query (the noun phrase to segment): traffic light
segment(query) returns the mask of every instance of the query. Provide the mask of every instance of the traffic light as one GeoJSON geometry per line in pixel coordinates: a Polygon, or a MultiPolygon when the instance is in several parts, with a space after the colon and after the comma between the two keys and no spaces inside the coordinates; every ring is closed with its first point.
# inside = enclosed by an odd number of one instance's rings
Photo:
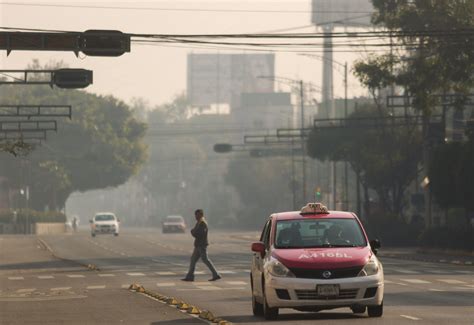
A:
{"type": "Polygon", "coordinates": [[[120,56],[126,52],[130,52],[130,35],[114,30],[86,30],[81,36],[80,40],[82,47],[81,51],[88,56],[120,56]]]}
{"type": "Polygon", "coordinates": [[[320,187],[317,187],[315,193],[316,201],[320,202],[322,198],[322,194],[321,189],[320,187]]]}
{"type": "Polygon", "coordinates": [[[60,88],[72,89],[79,88],[84,88],[92,84],[93,78],[93,73],[91,70],[79,69],[61,69],[54,71],[53,80],[52,79],[53,84],[60,88]]]}

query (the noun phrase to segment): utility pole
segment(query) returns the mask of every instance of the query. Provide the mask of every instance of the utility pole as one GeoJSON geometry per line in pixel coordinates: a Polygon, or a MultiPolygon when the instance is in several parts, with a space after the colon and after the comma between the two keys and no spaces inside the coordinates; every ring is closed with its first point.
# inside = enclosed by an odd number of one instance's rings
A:
{"type": "MultiPolygon", "coordinates": [[[[345,62],[344,67],[344,118],[347,118],[348,114],[348,79],[347,62],[345,62]]],[[[349,189],[348,182],[348,164],[346,160],[344,163],[344,192],[345,204],[344,208],[345,210],[349,210],[349,196],[348,187],[349,189]]]]}
{"type": "MultiPolygon", "coordinates": [[[[305,141],[303,131],[302,131],[301,132],[301,136],[302,156],[302,176],[303,198],[303,204],[305,204],[307,195],[306,190],[306,163],[305,154],[306,156],[305,147],[305,141]]],[[[300,104],[301,122],[301,126],[300,124],[301,130],[305,129],[304,128],[304,115],[305,117],[304,108],[304,95],[303,82],[304,81],[300,80],[300,104]]]]}

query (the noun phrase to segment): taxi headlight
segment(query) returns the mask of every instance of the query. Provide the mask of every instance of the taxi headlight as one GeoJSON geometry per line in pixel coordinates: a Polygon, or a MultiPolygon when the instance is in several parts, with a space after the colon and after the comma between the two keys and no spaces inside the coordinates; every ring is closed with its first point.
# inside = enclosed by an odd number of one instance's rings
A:
{"type": "Polygon", "coordinates": [[[358,276],[369,276],[377,274],[379,270],[379,264],[375,256],[372,256],[369,261],[360,272],[358,276]]]}
{"type": "Polygon", "coordinates": [[[272,275],[276,277],[295,277],[293,273],[283,264],[276,259],[272,258],[268,263],[267,268],[268,272],[272,275]]]}

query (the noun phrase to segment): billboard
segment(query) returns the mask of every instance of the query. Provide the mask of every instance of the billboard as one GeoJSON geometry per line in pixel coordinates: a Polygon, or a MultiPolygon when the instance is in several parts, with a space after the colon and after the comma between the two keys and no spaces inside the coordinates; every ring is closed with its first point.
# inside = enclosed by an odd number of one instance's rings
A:
{"type": "Polygon", "coordinates": [[[370,25],[371,14],[375,11],[370,0],[312,0],[312,23],[319,26],[328,25],[337,25],[358,27],[359,26],[366,26],[370,25]]]}
{"type": "Polygon", "coordinates": [[[231,107],[240,107],[241,93],[264,93],[273,92],[274,88],[274,80],[259,78],[261,76],[273,76],[275,68],[275,59],[274,54],[188,54],[187,63],[187,95],[189,100],[193,106],[207,106],[218,103],[226,103],[231,105],[231,107]]]}

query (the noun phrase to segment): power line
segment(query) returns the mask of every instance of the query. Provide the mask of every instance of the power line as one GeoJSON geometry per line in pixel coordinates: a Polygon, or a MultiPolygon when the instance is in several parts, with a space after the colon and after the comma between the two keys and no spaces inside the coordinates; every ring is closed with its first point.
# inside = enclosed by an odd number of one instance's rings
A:
{"type": "Polygon", "coordinates": [[[24,3],[4,2],[0,4],[1,5],[9,6],[46,7],[66,8],[85,9],[100,9],[123,10],[138,10],[172,12],[211,12],[220,13],[224,12],[229,13],[272,13],[295,14],[309,14],[313,13],[334,14],[371,14],[374,12],[368,11],[354,11],[332,10],[278,10],[264,9],[260,10],[252,9],[220,9],[198,8],[176,8],[154,7],[144,7],[122,6],[100,6],[78,5],[52,4],[24,3]]]}

